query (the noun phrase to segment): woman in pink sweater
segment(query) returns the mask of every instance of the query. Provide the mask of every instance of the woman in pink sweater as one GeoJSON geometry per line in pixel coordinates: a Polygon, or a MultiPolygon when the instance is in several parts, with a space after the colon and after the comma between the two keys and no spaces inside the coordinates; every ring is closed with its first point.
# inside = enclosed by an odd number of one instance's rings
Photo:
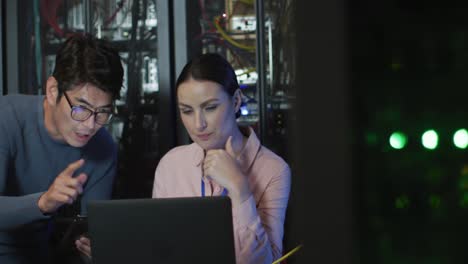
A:
{"type": "Polygon", "coordinates": [[[194,59],[185,66],[176,83],[177,101],[182,122],[194,143],[174,148],[162,158],[156,170],[153,192],[154,198],[175,197],[213,196],[226,195],[230,197],[232,205],[236,258],[238,263],[271,263],[281,256],[285,214],[289,196],[291,179],[289,166],[280,157],[261,145],[252,128],[248,127],[239,127],[236,121],[242,101],[242,95],[234,71],[229,63],[218,54],[206,54],[194,59]]]}

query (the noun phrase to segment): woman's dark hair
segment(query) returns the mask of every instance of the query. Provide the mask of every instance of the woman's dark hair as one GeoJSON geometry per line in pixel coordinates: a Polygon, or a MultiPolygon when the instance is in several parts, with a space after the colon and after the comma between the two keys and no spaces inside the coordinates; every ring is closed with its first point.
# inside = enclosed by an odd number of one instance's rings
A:
{"type": "MultiPolygon", "coordinates": [[[[232,97],[239,87],[236,75],[231,65],[219,54],[208,53],[199,56],[193,59],[185,65],[176,82],[176,91],[182,83],[192,78],[192,79],[200,81],[211,81],[220,84],[225,92],[232,97]]],[[[240,115],[239,110],[236,114],[237,119],[240,115]]]]}
{"type": "Polygon", "coordinates": [[[116,50],[112,47],[108,41],[96,38],[89,34],[75,34],[67,39],[59,49],[56,56],[55,68],[52,76],[57,80],[59,93],[57,100],[59,100],[63,92],[72,89],[74,85],[89,83],[106,92],[111,94],[113,99],[119,98],[123,80],[123,69],[120,56],[116,50]]]}

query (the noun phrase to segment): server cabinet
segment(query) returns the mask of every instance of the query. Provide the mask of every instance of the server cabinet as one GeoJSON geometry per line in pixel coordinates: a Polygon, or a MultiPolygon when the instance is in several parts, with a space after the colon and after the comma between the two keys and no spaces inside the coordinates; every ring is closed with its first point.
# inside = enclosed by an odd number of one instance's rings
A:
{"type": "Polygon", "coordinates": [[[356,115],[355,145],[357,149],[356,170],[359,229],[359,245],[360,263],[464,263],[468,257],[464,247],[468,240],[465,235],[468,203],[468,178],[467,153],[468,139],[466,118],[468,114],[465,99],[468,95],[466,87],[467,53],[467,25],[466,9],[452,1],[449,8],[440,8],[432,2],[422,6],[408,6],[396,4],[392,1],[381,1],[378,8],[373,1],[357,1],[356,8],[350,10],[350,32],[354,35],[351,42],[353,98],[356,115]]]}

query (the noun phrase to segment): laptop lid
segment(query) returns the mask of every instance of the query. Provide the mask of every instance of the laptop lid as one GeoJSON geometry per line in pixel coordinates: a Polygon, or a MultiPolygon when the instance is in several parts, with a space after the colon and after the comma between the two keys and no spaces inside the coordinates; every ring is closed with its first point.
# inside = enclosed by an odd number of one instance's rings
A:
{"type": "Polygon", "coordinates": [[[88,207],[88,224],[92,244],[93,263],[100,264],[137,263],[141,264],[152,263],[235,263],[235,256],[231,204],[229,197],[191,197],[183,198],[139,199],[95,201],[90,201],[88,207]]]}

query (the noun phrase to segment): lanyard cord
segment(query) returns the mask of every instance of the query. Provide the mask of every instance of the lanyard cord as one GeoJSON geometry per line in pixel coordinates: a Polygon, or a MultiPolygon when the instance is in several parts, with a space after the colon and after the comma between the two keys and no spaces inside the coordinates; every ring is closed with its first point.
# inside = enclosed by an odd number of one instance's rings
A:
{"type": "MultiPolygon", "coordinates": [[[[201,196],[204,197],[205,197],[205,185],[203,180],[201,180],[201,196]]],[[[226,196],[227,194],[227,189],[223,187],[223,191],[221,195],[222,196],[226,196]]]]}

